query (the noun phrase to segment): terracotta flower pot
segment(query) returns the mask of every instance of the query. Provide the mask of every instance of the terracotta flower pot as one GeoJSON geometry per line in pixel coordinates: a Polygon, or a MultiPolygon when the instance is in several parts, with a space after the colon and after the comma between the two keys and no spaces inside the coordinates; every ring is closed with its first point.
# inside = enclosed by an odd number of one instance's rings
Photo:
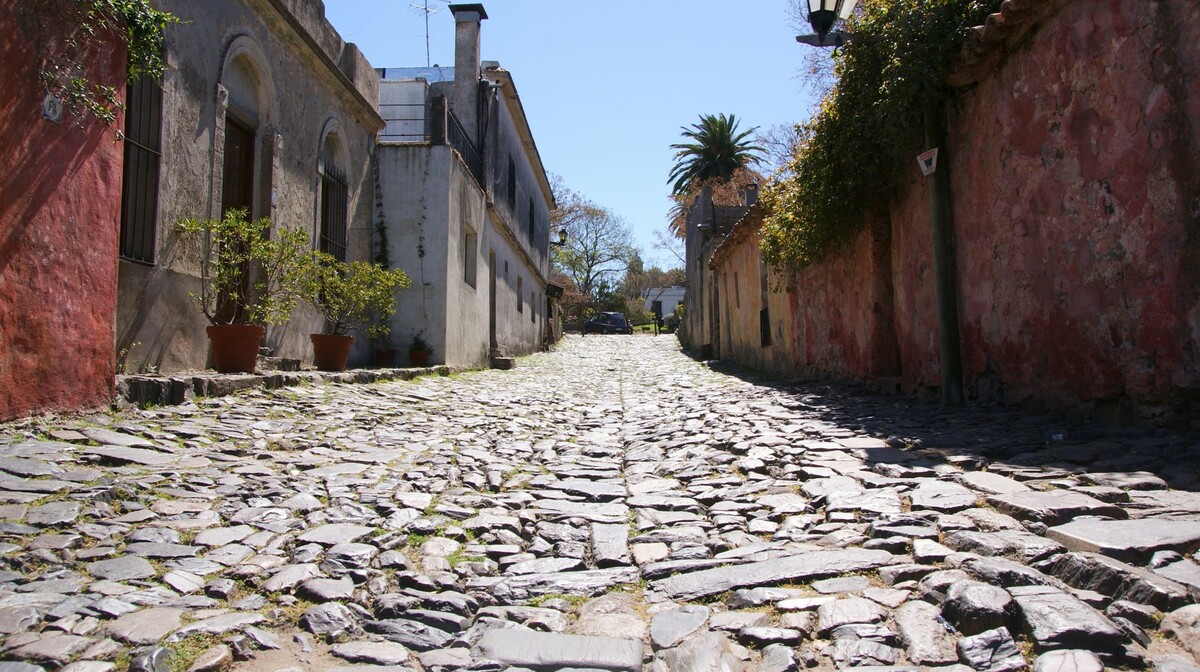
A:
{"type": "Polygon", "coordinates": [[[377,367],[384,368],[389,368],[394,367],[396,351],[394,348],[375,348],[375,362],[377,367]]]}
{"type": "Polygon", "coordinates": [[[432,354],[432,351],[410,350],[409,353],[412,366],[417,367],[424,367],[428,365],[432,354]]]}
{"type": "Polygon", "coordinates": [[[343,335],[311,334],[310,338],[313,344],[314,354],[314,364],[317,369],[324,371],[345,371],[352,342],[353,336],[343,335]]]}
{"type": "Polygon", "coordinates": [[[221,373],[249,373],[256,369],[259,347],[266,330],[264,326],[236,324],[233,325],[209,325],[206,330],[213,350],[214,368],[221,373]]]}

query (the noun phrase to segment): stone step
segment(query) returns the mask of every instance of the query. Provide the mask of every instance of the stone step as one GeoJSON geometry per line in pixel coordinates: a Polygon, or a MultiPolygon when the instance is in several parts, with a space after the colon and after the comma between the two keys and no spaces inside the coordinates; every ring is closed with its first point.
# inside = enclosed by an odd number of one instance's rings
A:
{"type": "Polygon", "coordinates": [[[491,357],[491,369],[510,370],[516,368],[516,359],[511,357],[491,357]]]}
{"type": "Polygon", "coordinates": [[[270,356],[259,355],[257,367],[259,371],[300,371],[301,361],[298,359],[270,356]]]}

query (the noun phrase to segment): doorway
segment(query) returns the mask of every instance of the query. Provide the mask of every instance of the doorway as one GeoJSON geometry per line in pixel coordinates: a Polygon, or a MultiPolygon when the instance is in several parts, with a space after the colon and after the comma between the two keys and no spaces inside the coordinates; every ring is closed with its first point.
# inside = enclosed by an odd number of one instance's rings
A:
{"type": "MultiPolygon", "coordinates": [[[[244,209],[248,220],[254,218],[253,201],[255,153],[254,149],[255,133],[254,129],[227,114],[226,122],[221,199],[221,216],[233,209],[244,209]]],[[[216,316],[218,323],[244,323],[249,318],[241,301],[231,294],[223,294],[218,297],[216,316]]],[[[248,262],[240,273],[240,282],[234,294],[244,296],[249,290],[250,270],[248,262]]],[[[218,254],[225,252],[219,249],[218,254]]]]}

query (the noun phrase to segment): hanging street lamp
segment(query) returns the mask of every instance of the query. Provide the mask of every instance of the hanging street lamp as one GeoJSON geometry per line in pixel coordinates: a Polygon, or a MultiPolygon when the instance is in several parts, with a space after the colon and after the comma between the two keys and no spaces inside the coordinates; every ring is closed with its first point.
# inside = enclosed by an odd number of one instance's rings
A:
{"type": "Polygon", "coordinates": [[[815,34],[796,36],[797,42],[820,47],[828,46],[839,47],[850,39],[850,35],[841,31],[833,31],[834,26],[838,20],[845,21],[851,16],[858,0],[807,0],[809,11],[808,17],[815,34]]]}

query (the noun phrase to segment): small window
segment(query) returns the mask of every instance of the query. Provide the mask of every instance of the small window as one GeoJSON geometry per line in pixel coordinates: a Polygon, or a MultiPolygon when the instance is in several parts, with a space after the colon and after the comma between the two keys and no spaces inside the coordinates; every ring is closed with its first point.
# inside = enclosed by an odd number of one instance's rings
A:
{"type": "Polygon", "coordinates": [[[528,234],[531,246],[533,245],[536,239],[535,237],[536,233],[536,220],[534,208],[534,202],[531,197],[528,201],[528,234]]]}
{"type": "Polygon", "coordinates": [[[474,289],[477,285],[477,274],[478,238],[476,233],[469,228],[464,228],[463,245],[463,255],[464,281],[474,289]]]}
{"type": "MultiPolygon", "coordinates": [[[[510,209],[515,211],[516,207],[516,167],[515,162],[510,155],[508,162],[507,189],[507,201],[510,209]]],[[[514,220],[516,218],[514,212],[514,220]]]]}
{"type": "Polygon", "coordinates": [[[523,279],[518,275],[517,282],[517,290],[516,294],[517,300],[517,312],[519,313],[523,312],[523,279]]]}
{"type": "Polygon", "coordinates": [[[535,299],[536,295],[534,291],[531,290],[530,295],[530,319],[531,323],[536,321],[536,306],[535,299]]]}

